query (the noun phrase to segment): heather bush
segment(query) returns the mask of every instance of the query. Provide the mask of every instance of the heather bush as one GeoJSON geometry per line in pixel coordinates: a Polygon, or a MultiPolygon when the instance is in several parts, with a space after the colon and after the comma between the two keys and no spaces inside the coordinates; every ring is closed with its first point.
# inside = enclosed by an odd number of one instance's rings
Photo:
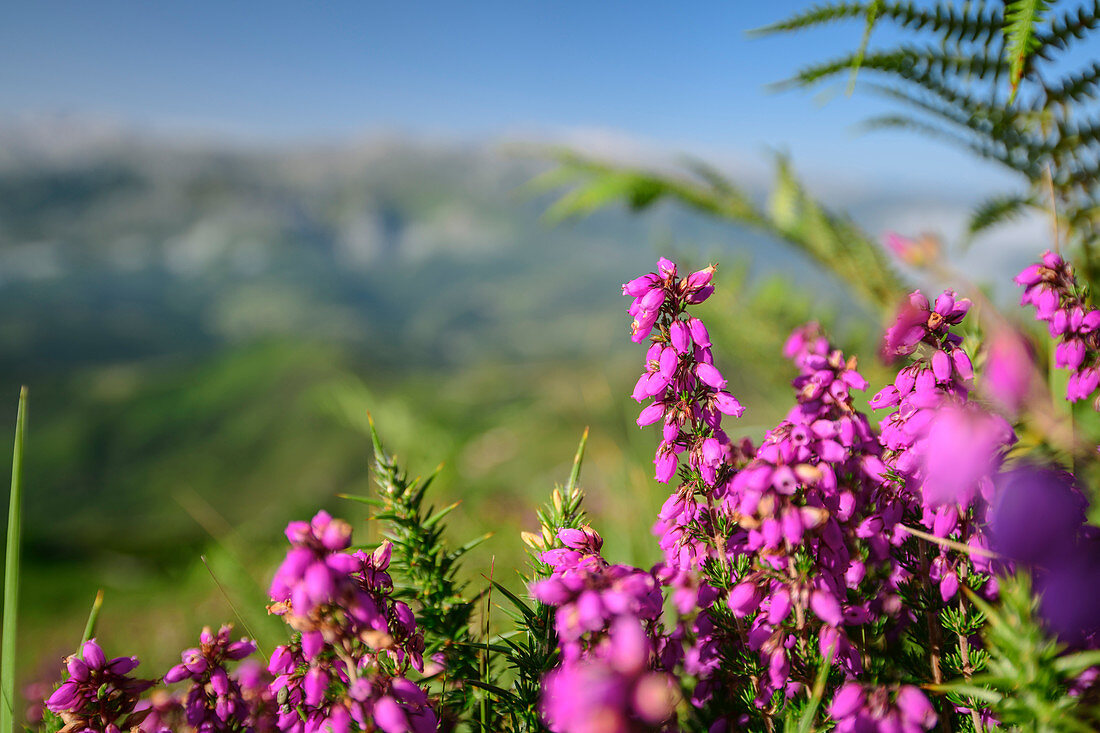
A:
{"type": "MultiPolygon", "coordinates": [[[[135,676],[140,662],[130,655],[110,659],[93,637],[63,661],[62,680],[43,701],[41,731],[319,731],[548,730],[556,732],[778,730],[1090,730],[1100,723],[1096,670],[1100,669],[1100,534],[1086,522],[1091,499],[1078,476],[1098,452],[1059,424],[1023,336],[984,303],[995,336],[961,335],[977,308],[950,289],[931,299],[916,290],[904,300],[882,339],[881,357],[899,363],[894,381],[870,397],[856,359],[835,348],[817,323],[795,329],[781,355],[791,362],[792,407],[759,443],[729,436],[744,411],[714,358],[709,330],[694,312],[714,291],[714,265],[686,274],[662,257],[654,271],[626,282],[632,341],[648,343],[632,398],[641,404],[637,426],[657,433],[652,476],[672,489],[652,528],[664,560],[648,569],[605,560],[602,536],[584,517],[580,482],[583,440],[566,485],[556,488],[523,541],[532,556],[525,598],[496,583],[477,593],[457,581],[456,569],[476,541],[452,549],[445,536],[443,511],[425,508],[431,480],[409,480],[374,432],[376,496],[352,498],[375,506],[386,538],[374,546],[355,545],[351,525],[324,512],[286,526],[287,551],[271,582],[269,612],[286,622],[286,640],[259,662],[257,645],[228,626],[200,631],[199,646],[182,651],[180,663],[150,678],[135,676]],[[483,595],[495,592],[511,607],[510,630],[490,636],[474,615],[483,595]],[[1016,429],[1037,421],[1047,430],[1044,440],[1023,448],[1016,429]]],[[[1063,400],[1092,399],[1098,390],[1096,334],[1100,322],[1061,256],[1049,252],[1017,277],[1026,304],[1050,327],[1054,368],[1071,370],[1063,400]]]]}
{"type": "MultiPolygon", "coordinates": [[[[639,428],[653,434],[653,478],[670,492],[651,527],[662,560],[649,569],[611,562],[599,530],[584,515],[581,474],[586,432],[565,483],[555,488],[516,544],[530,555],[522,593],[516,594],[484,568],[474,588],[462,581],[461,565],[483,538],[454,546],[444,521],[455,505],[437,509],[428,501],[432,478],[412,480],[385,448],[372,422],[376,493],[347,499],[371,505],[381,541],[356,544],[351,525],[322,511],[286,525],[286,557],[272,575],[267,612],[286,623],[282,644],[267,650],[230,625],[198,631],[198,644],[168,670],[147,670],[132,656],[109,657],[94,637],[96,611],[72,655],[58,661],[61,682],[39,692],[29,731],[293,731],[552,731],[556,733],[703,731],[1090,731],[1100,727],[1100,537],[1093,523],[1100,452],[1094,430],[1100,405],[1100,313],[1090,298],[1096,159],[1077,154],[1096,142],[1095,128],[1071,127],[1067,111],[1096,85],[1097,71],[1056,87],[1038,75],[1038,63],[1099,24],[1100,9],[1048,19],[1046,2],[928,12],[900,2],[824,5],[771,30],[789,30],[855,17],[938,33],[945,45],[1002,43],[985,67],[914,48],[864,54],[801,74],[804,85],[860,64],[941,97],[931,111],[1005,148],[981,148],[1028,177],[1028,196],[977,219],[974,233],[1020,207],[1037,205],[1044,169],[1055,226],[1053,247],[1015,277],[1024,310],[1001,309],[952,269],[933,240],[892,235],[884,247],[811,199],[782,162],[775,200],[766,213],[711,170],[698,166],[699,184],[565,158],[565,172],[596,179],[555,204],[554,215],[568,215],[622,196],[640,208],[665,195],[768,231],[802,248],[868,303],[892,309],[878,354],[891,368],[891,381],[873,394],[855,356],[843,352],[817,322],[796,328],[772,360],[791,375],[790,409],[759,441],[743,437],[737,421],[747,412],[725,378],[737,363],[720,363],[699,309],[720,285],[714,265],[685,273],[668,258],[622,285],[641,362],[633,392],[639,428]],[[1011,86],[1010,96],[980,103],[951,90],[963,75],[987,73],[1011,86]],[[955,289],[907,293],[896,260],[927,281],[950,283],[955,289]],[[507,629],[491,634],[487,618],[494,602],[508,609],[507,629]],[[1043,137],[1028,125],[1048,111],[1055,122],[1043,137]],[[1044,327],[1035,333],[1020,324],[1031,311],[1044,327]]],[[[14,586],[8,586],[4,622],[4,723],[13,722],[14,586]]],[[[22,432],[18,429],[9,520],[7,584],[17,568],[22,432]]]]}

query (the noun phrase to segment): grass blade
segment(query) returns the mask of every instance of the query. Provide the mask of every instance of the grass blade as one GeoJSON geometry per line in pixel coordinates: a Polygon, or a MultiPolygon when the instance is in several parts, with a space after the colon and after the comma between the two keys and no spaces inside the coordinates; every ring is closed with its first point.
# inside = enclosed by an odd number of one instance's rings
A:
{"type": "Polygon", "coordinates": [[[582,463],[589,434],[589,428],[586,427],[579,444],[577,451],[575,455],[571,472],[566,488],[569,492],[577,487],[582,463]]]}
{"type": "Polygon", "coordinates": [[[4,583],[4,603],[2,623],[2,650],[0,656],[0,733],[14,732],[15,727],[15,691],[17,620],[20,560],[22,505],[22,464],[24,435],[26,416],[27,388],[21,387],[17,416],[13,456],[11,489],[9,503],[4,583]]]}
{"type": "Polygon", "coordinates": [[[77,653],[82,657],[83,647],[86,642],[94,636],[99,614],[104,600],[104,593],[102,589],[99,589],[93,602],[77,653]]]}

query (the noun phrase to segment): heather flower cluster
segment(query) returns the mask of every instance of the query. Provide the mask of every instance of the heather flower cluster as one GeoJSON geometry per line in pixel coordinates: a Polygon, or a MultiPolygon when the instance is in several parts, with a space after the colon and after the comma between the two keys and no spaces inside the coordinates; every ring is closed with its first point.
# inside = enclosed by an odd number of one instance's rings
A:
{"type": "MultiPolygon", "coordinates": [[[[514,609],[515,629],[496,635],[475,631],[473,609],[483,596],[464,597],[454,575],[456,563],[475,543],[448,550],[439,523],[449,510],[421,512],[426,482],[409,482],[373,432],[380,493],[388,541],[354,548],[351,525],[324,512],[286,526],[289,547],[271,582],[269,612],[286,622],[287,636],[261,665],[255,640],[234,637],[232,627],[206,628],[159,681],[136,678],[136,657],[108,659],[94,639],[64,661],[64,679],[46,699],[42,725],[49,733],[95,731],[282,733],[427,733],[436,729],[621,733],[795,729],[864,733],[918,733],[936,728],[981,733],[1056,711],[1068,731],[1100,724],[1100,532],[1089,523],[1088,472],[1060,464],[1062,445],[1036,432],[1023,409],[1039,387],[1026,338],[999,322],[983,342],[968,299],[948,290],[931,299],[917,290],[908,296],[885,333],[880,355],[896,366],[892,381],[867,400],[869,382],[856,359],[837,347],[816,322],[794,329],[782,350],[791,365],[792,402],[784,417],[757,440],[730,437],[722,420],[745,412],[716,361],[709,330],[692,310],[714,293],[714,265],[680,277],[676,264],[661,258],[655,270],[626,283],[633,342],[649,342],[632,398],[643,405],[636,424],[658,431],[654,479],[674,485],[651,526],[661,561],[648,569],[614,562],[580,507],[580,448],[570,480],[538,514],[541,532],[523,534],[533,552],[527,600],[491,580],[514,609]],[[877,427],[866,410],[881,411],[877,427]]],[[[1016,279],[1055,339],[1057,365],[1071,370],[1068,400],[1089,396],[1097,386],[1097,317],[1062,259],[1049,253],[1016,279]]],[[[1071,444],[1066,454],[1076,462],[1097,454],[1071,444]]]]}
{"type": "MultiPolygon", "coordinates": [[[[238,726],[245,729],[255,729],[254,713],[258,711],[246,701],[241,686],[226,668],[226,661],[239,661],[256,652],[256,643],[247,639],[231,641],[232,626],[224,624],[216,634],[209,628],[204,628],[200,635],[200,646],[186,650],[181,655],[181,663],[170,669],[162,678],[165,683],[170,684],[187,680],[193,683],[182,703],[186,723],[197,731],[223,730],[238,726]]],[[[163,726],[157,730],[170,730],[163,726]]]]}
{"type": "MultiPolygon", "coordinates": [[[[1016,283],[1024,287],[1021,304],[1034,306],[1036,319],[1047,323],[1050,336],[1059,340],[1054,355],[1056,366],[1070,371],[1064,398],[1071,402],[1087,399],[1100,385],[1100,335],[1096,332],[1100,324],[1100,311],[1090,307],[1082,296],[1071,266],[1057,254],[1046,251],[1039,262],[1026,267],[1015,279],[1016,283]]],[[[1093,406],[1100,411],[1100,401],[1093,406]]]]}
{"type": "Polygon", "coordinates": [[[311,522],[292,522],[285,531],[292,547],[272,582],[271,597],[277,603],[270,608],[299,633],[295,641],[275,648],[268,669],[275,676],[271,686],[278,702],[278,730],[299,733],[330,730],[337,733],[376,726],[387,733],[427,732],[437,728],[437,718],[424,691],[404,676],[411,668],[422,672],[424,643],[409,605],[392,598],[393,583],[388,571],[393,545],[385,542],[372,553],[347,551],[351,543],[351,526],[320,511],[311,522]]]}
{"type": "Polygon", "coordinates": [[[158,682],[128,677],[139,663],[135,657],[121,657],[108,661],[94,639],[65,662],[68,677],[47,700],[46,706],[66,723],[65,732],[139,730],[152,733],[177,731],[267,733],[347,733],[351,731],[382,731],[386,733],[426,733],[439,729],[438,714],[426,691],[406,675],[423,670],[424,641],[410,606],[392,597],[393,583],[387,571],[393,547],[387,541],[371,553],[351,549],[351,526],[321,511],[309,522],[291,522],[285,531],[291,547],[272,580],[270,612],[283,617],[294,634],[290,640],[274,649],[266,669],[248,658],[258,650],[251,639],[232,640],[232,626],[224,625],[217,632],[204,628],[198,646],[181,652],[181,662],[164,673],[161,684],[189,683],[185,691],[158,690],[149,700],[141,696],[158,682]]]}
{"type": "Polygon", "coordinates": [[[685,313],[687,306],[703,303],[715,291],[711,281],[716,268],[712,266],[678,279],[676,265],[663,257],[654,271],[622,285],[623,294],[634,298],[628,312],[634,317],[631,327],[632,340],[640,342],[648,338],[651,342],[645,358],[645,370],[636,383],[632,396],[639,403],[653,399],[639,414],[637,422],[640,427],[662,422],[662,438],[654,460],[657,480],[667,483],[675,473],[681,454],[686,453],[689,467],[697,471],[709,482],[715,482],[717,469],[730,449],[730,441],[721,428],[722,415],[741,416],[744,407],[725,389],[727,381],[713,363],[709,333],[702,321],[685,313]]]}
{"type": "Polygon", "coordinates": [[[133,656],[108,659],[94,638],[82,645],[80,653],[68,657],[64,663],[68,677],[46,700],[47,709],[61,717],[67,732],[79,733],[97,731],[113,733],[133,728],[140,724],[147,713],[139,708],[140,697],[155,682],[134,677],[130,675],[139,665],[139,660],[133,656]]]}
{"type": "Polygon", "coordinates": [[[841,733],[859,733],[863,731],[898,731],[902,733],[918,733],[934,726],[937,720],[935,711],[925,696],[916,687],[909,685],[900,686],[895,692],[883,687],[867,689],[856,683],[848,683],[839,689],[829,706],[829,713],[837,721],[836,732],[841,733]]]}
{"type": "Polygon", "coordinates": [[[1011,425],[1000,415],[969,399],[974,376],[970,357],[961,346],[962,338],[950,328],[960,324],[970,309],[970,302],[947,290],[932,305],[919,291],[912,293],[886,335],[886,353],[893,357],[910,356],[912,361],[900,370],[893,384],[884,387],[869,403],[874,409],[893,408],[883,420],[879,439],[884,449],[883,456],[901,498],[908,502],[909,511],[919,513],[918,522],[935,536],[960,542],[977,550],[978,554],[963,557],[942,547],[926,569],[946,603],[960,591],[960,576],[989,571],[988,540],[983,530],[987,522],[988,502],[993,498],[994,480],[1004,453],[1017,439],[1011,425]]]}

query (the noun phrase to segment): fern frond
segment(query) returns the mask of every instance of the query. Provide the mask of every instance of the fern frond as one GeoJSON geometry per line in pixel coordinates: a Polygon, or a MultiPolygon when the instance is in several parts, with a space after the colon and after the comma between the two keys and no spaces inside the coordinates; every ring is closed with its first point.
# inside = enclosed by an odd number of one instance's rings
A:
{"type": "Polygon", "coordinates": [[[784,160],[779,160],[776,185],[769,210],[761,210],[752,199],[711,168],[695,164],[690,168],[700,180],[678,175],[669,175],[637,169],[621,168],[586,159],[573,153],[561,153],[558,160],[575,175],[576,185],[549,208],[554,220],[592,213],[594,201],[604,206],[616,199],[609,193],[615,191],[619,199],[628,202],[637,200],[636,191],[644,192],[644,207],[667,197],[714,216],[762,231],[794,246],[855,287],[857,293],[873,305],[891,307],[904,289],[881,248],[847,218],[827,210],[803,189],[784,160]]]}
{"type": "Polygon", "coordinates": [[[1056,141],[1050,148],[1051,155],[1056,162],[1062,162],[1068,159],[1078,159],[1089,152],[1096,153],[1095,147],[1100,145],[1100,119],[1094,118],[1080,122],[1059,121],[1056,126],[1057,135],[1056,141]]]}
{"type": "Polygon", "coordinates": [[[1055,83],[1045,86],[1041,100],[1043,106],[1055,104],[1065,104],[1070,101],[1077,102],[1091,101],[1100,87],[1100,62],[1094,61],[1084,69],[1064,76],[1055,83]]]}
{"type": "MultiPolygon", "coordinates": [[[[890,74],[906,73],[912,75],[936,74],[945,77],[960,77],[968,80],[983,79],[1005,68],[1005,63],[1000,57],[986,54],[947,53],[934,47],[903,46],[889,51],[880,51],[865,55],[860,65],[863,69],[890,74]]],[[[825,62],[804,67],[792,77],[772,85],[779,89],[800,86],[810,86],[851,68],[858,56],[853,53],[825,62]]]]}
{"type": "Polygon", "coordinates": [[[901,127],[931,135],[958,145],[982,157],[996,161],[1030,178],[1042,171],[1034,160],[1041,145],[1041,141],[1035,140],[998,117],[993,111],[987,118],[941,102],[922,99],[896,87],[873,84],[873,90],[877,93],[907,104],[962,129],[965,134],[961,135],[949,133],[941,128],[908,118],[896,116],[886,116],[872,120],[871,128],[892,127],[901,127]]]}
{"type": "Polygon", "coordinates": [[[968,223],[967,240],[972,241],[975,237],[991,228],[1017,218],[1030,206],[1035,206],[1035,201],[1033,197],[1025,195],[1003,195],[990,198],[981,203],[973,212],[968,223]]]}
{"type": "Polygon", "coordinates": [[[1029,58],[1041,45],[1037,31],[1045,13],[1049,11],[1049,0],[1009,0],[1006,5],[1004,34],[1007,40],[1007,52],[1011,66],[1011,75],[1010,80],[1013,96],[1014,96],[1029,58]]]}
{"type": "MultiPolygon", "coordinates": [[[[966,5],[961,8],[941,3],[930,8],[920,7],[911,2],[882,2],[875,17],[879,20],[892,22],[900,27],[916,31],[928,29],[939,34],[942,41],[961,40],[976,42],[993,38],[1002,32],[1004,20],[999,7],[982,2],[972,6],[966,5]]],[[[782,21],[751,31],[749,35],[762,35],[801,30],[859,18],[865,18],[874,2],[838,2],[813,7],[805,11],[797,13],[782,21]]]]}
{"type": "Polygon", "coordinates": [[[872,32],[877,21],[883,3],[882,0],[872,0],[868,7],[866,14],[865,26],[860,45],[853,61],[848,91],[849,95],[854,89],[858,72],[869,45],[872,32]]]}
{"type": "Polygon", "coordinates": [[[1100,0],[1093,0],[1091,7],[1087,4],[1068,11],[1052,19],[1049,29],[1038,34],[1038,47],[1035,55],[1050,59],[1050,49],[1066,50],[1073,41],[1085,39],[1089,31],[1096,30],[1100,25],[1100,0]]]}

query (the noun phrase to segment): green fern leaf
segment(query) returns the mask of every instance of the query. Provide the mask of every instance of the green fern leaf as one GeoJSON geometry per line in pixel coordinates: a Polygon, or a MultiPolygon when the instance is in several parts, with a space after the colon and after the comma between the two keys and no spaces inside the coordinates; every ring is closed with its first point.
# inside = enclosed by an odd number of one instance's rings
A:
{"type": "Polygon", "coordinates": [[[1097,29],[1100,25],[1100,0],[1093,0],[1091,7],[1087,4],[1067,12],[1053,19],[1049,29],[1039,34],[1039,46],[1035,53],[1049,59],[1049,48],[1064,50],[1075,40],[1080,40],[1086,38],[1089,32],[1097,29]]]}
{"type": "Polygon", "coordinates": [[[1053,104],[1064,104],[1070,101],[1079,102],[1093,100],[1100,85],[1100,62],[1093,61],[1089,66],[1082,70],[1065,76],[1045,88],[1042,100],[1045,106],[1053,104]]]}
{"type": "Polygon", "coordinates": [[[1029,57],[1042,45],[1037,34],[1037,26],[1043,21],[1043,17],[1050,7],[1048,0],[1012,0],[1006,4],[1006,23],[1004,31],[1007,42],[1007,51],[1011,66],[1011,75],[1010,80],[1013,98],[1014,97],[1029,57]]]}
{"type": "Polygon", "coordinates": [[[928,29],[938,34],[942,41],[958,41],[983,42],[1002,34],[1004,22],[999,6],[981,2],[958,7],[954,5],[938,4],[932,7],[923,7],[907,2],[840,2],[814,6],[776,23],[748,32],[752,36],[764,35],[808,29],[859,18],[866,18],[872,7],[877,6],[876,20],[891,22],[899,27],[914,31],[928,29]]]}
{"type": "Polygon", "coordinates": [[[972,214],[968,223],[967,240],[968,244],[978,235],[993,227],[1019,217],[1029,206],[1035,206],[1035,201],[1031,196],[1019,195],[1004,195],[990,198],[985,201],[976,208],[972,214]]]}

